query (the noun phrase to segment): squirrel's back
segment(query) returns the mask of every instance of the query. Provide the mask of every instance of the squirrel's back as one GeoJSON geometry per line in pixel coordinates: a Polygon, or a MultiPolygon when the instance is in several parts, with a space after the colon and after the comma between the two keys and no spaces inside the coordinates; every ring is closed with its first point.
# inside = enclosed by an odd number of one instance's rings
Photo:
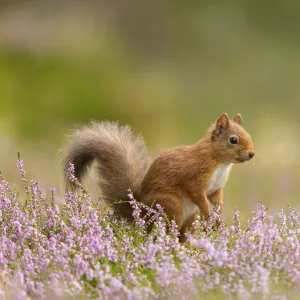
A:
{"type": "MultiPolygon", "coordinates": [[[[62,150],[62,157],[65,174],[66,173],[70,163],[74,164],[75,170],[75,175],[79,181],[83,178],[88,168],[95,161],[99,162],[97,166],[99,175],[98,180],[101,196],[106,202],[113,203],[121,200],[128,201],[127,192],[130,187],[133,193],[137,197],[140,191],[141,183],[148,168],[149,160],[142,137],[134,134],[129,126],[121,126],[117,123],[111,122],[93,122],[89,125],[76,129],[68,136],[66,147],[62,150]]],[[[128,203],[115,205],[115,207],[125,218],[131,218],[132,209],[128,203]]]]}

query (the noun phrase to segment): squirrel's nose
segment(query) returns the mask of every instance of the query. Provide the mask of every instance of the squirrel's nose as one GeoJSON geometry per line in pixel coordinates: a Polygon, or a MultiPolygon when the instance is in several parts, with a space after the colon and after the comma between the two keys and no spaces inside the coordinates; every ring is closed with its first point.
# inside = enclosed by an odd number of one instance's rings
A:
{"type": "Polygon", "coordinates": [[[254,157],[255,153],[253,152],[249,152],[249,158],[252,159],[254,157]]]}

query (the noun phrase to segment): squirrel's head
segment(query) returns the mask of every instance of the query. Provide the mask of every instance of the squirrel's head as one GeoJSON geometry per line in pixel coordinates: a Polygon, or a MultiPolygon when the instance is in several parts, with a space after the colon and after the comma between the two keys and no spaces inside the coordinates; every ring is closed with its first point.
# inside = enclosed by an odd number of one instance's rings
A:
{"type": "Polygon", "coordinates": [[[210,132],[212,141],[215,147],[218,151],[219,159],[224,162],[237,163],[241,163],[250,160],[255,154],[252,140],[250,135],[242,126],[242,118],[240,114],[236,114],[232,120],[230,120],[227,114],[223,113],[218,119],[215,125],[214,124],[210,132]]]}

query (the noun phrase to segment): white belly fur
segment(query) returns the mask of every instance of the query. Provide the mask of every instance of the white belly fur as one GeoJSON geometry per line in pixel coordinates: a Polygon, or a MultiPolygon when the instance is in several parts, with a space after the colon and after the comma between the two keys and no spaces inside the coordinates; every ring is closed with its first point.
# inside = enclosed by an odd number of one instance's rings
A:
{"type": "MultiPolygon", "coordinates": [[[[212,176],[207,185],[206,191],[208,196],[212,194],[220,188],[224,187],[225,184],[228,178],[232,165],[233,164],[220,164],[215,171],[212,176]]],[[[184,222],[190,217],[199,211],[199,209],[197,205],[191,201],[187,194],[183,194],[182,198],[183,212],[183,222],[184,222]]]]}
{"type": "Polygon", "coordinates": [[[183,222],[184,222],[190,217],[199,211],[198,205],[197,205],[191,201],[191,199],[187,196],[189,195],[184,194],[182,197],[183,215],[183,222]]]}
{"type": "Polygon", "coordinates": [[[219,189],[223,187],[227,181],[232,165],[233,164],[220,164],[215,171],[212,176],[207,185],[206,192],[207,190],[207,195],[211,195],[212,194],[219,189]]]}

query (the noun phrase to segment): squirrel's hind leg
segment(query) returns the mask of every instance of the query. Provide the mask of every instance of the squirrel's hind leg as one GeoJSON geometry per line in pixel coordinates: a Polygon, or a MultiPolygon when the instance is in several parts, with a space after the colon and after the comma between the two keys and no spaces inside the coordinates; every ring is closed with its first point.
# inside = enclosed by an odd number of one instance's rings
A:
{"type": "MultiPolygon", "coordinates": [[[[191,216],[184,222],[179,231],[180,231],[179,241],[180,243],[184,243],[187,239],[187,236],[186,238],[185,233],[189,231],[192,227],[192,225],[196,218],[197,213],[191,216]]],[[[196,232],[196,230],[192,230],[191,233],[193,236],[196,232]]]]}

